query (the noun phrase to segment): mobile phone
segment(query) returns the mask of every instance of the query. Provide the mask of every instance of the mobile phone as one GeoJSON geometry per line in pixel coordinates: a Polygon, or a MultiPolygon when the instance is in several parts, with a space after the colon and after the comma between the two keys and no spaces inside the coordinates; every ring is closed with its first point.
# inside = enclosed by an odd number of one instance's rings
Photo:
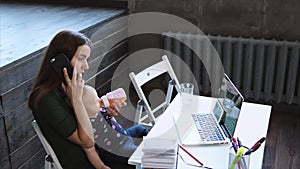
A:
{"type": "Polygon", "coordinates": [[[68,73],[69,78],[71,79],[73,75],[73,68],[69,60],[66,56],[66,55],[62,53],[58,55],[50,60],[50,64],[59,77],[63,82],[66,86],[66,82],[63,71],[63,68],[66,68],[68,73]]]}

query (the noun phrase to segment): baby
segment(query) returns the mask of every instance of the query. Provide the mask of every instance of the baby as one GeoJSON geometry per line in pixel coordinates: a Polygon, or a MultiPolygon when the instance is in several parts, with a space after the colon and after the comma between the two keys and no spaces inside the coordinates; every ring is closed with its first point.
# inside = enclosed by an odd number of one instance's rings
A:
{"type": "Polygon", "coordinates": [[[134,143],[133,137],[139,138],[143,138],[142,137],[148,134],[148,130],[141,126],[134,126],[130,128],[125,130],[114,118],[108,115],[105,108],[100,107],[99,98],[95,89],[91,86],[85,85],[83,92],[83,102],[89,117],[92,124],[94,135],[94,139],[96,144],[103,149],[119,156],[130,157],[137,147],[134,143]]]}

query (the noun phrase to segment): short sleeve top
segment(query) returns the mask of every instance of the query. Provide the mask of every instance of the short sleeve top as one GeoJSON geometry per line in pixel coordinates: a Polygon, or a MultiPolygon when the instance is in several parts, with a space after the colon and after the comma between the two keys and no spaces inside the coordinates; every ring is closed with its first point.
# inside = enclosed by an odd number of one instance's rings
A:
{"type": "Polygon", "coordinates": [[[70,105],[67,101],[67,97],[62,88],[59,87],[52,90],[44,96],[40,100],[37,107],[33,110],[33,114],[39,126],[45,137],[53,149],[61,164],[63,168],[68,169],[78,168],[78,166],[83,166],[80,168],[85,168],[87,169],[94,168],[91,164],[87,158],[85,153],[82,147],[72,142],[67,139],[77,128],[77,124],[75,116],[74,111],[70,105]]]}

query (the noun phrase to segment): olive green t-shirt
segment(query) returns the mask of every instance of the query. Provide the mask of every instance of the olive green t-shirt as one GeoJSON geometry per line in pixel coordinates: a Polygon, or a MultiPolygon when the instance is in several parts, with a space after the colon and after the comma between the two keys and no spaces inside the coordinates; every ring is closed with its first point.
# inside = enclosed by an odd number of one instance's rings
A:
{"type": "Polygon", "coordinates": [[[68,140],[67,137],[71,135],[77,128],[77,124],[74,112],[67,102],[67,98],[62,88],[58,87],[59,88],[54,89],[40,99],[37,108],[33,110],[33,114],[36,120],[44,135],[53,149],[61,164],[64,169],[87,169],[94,168],[88,160],[85,153],[82,148],[78,145],[68,140]]]}

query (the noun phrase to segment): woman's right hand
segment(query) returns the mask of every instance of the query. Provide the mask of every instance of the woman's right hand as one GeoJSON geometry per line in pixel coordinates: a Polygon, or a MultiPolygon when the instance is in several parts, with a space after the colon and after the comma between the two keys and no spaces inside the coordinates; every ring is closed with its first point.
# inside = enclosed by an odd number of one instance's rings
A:
{"type": "Polygon", "coordinates": [[[65,67],[63,70],[65,79],[67,83],[67,86],[65,86],[65,91],[68,96],[73,104],[77,101],[82,101],[82,96],[84,84],[84,81],[82,77],[82,73],[77,73],[77,71],[76,67],[74,67],[73,72],[72,79],[70,79],[68,75],[67,70],[65,67]]]}
{"type": "Polygon", "coordinates": [[[102,165],[104,166],[100,169],[111,169],[111,168],[105,165],[102,165]]]}

